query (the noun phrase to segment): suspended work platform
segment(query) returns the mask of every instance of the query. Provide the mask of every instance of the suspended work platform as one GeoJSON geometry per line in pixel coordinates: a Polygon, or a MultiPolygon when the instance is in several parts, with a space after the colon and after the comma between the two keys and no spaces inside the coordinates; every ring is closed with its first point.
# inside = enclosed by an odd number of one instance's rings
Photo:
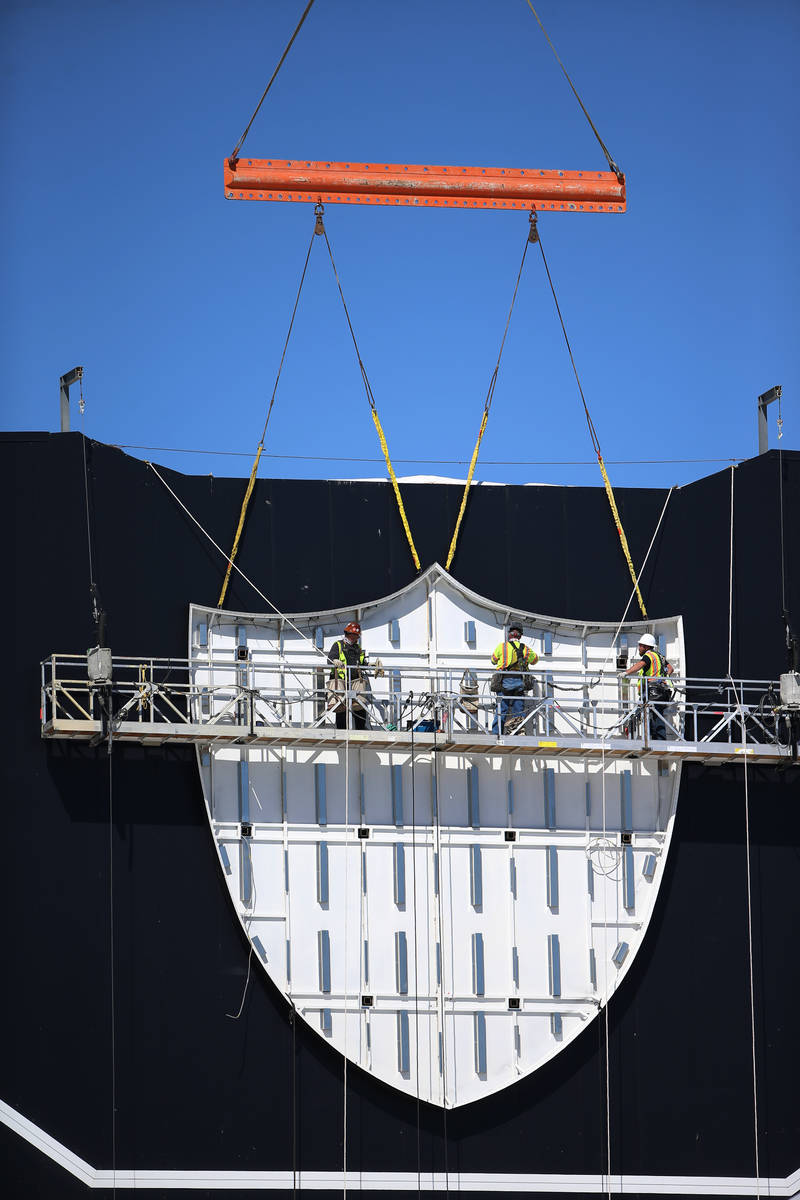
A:
{"type": "Polygon", "coordinates": [[[366,705],[368,728],[336,729],[326,686],[327,668],[253,671],[252,663],[235,671],[245,679],[223,678],[212,683],[197,682],[193,660],[112,658],[109,680],[90,680],[85,656],[54,655],[42,662],[41,727],[43,737],[98,742],[105,738],[144,745],[191,744],[203,747],[290,747],[312,751],[349,746],[387,752],[517,756],[592,760],[658,758],[717,764],[742,761],[773,763],[790,758],[790,750],[777,741],[770,712],[760,702],[770,689],[770,681],[679,679],[674,699],[668,703],[652,702],[631,682],[620,680],[620,699],[591,703],[591,680],[574,672],[546,672],[525,699],[525,712],[517,726],[501,735],[492,732],[499,699],[488,689],[490,672],[475,673],[478,691],[465,695],[446,670],[404,672],[406,684],[392,677],[383,693],[376,679],[368,698],[351,691],[349,700],[366,705]],[[666,739],[651,740],[646,715],[651,707],[663,716],[666,739]]]}

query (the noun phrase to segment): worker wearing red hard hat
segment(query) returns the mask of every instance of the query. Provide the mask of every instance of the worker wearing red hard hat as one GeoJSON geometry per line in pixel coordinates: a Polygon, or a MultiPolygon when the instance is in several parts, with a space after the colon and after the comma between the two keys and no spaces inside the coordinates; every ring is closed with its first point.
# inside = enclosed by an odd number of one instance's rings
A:
{"type": "Polygon", "coordinates": [[[638,676],[652,681],[647,684],[647,698],[649,702],[649,731],[651,740],[666,740],[667,731],[662,718],[661,707],[672,698],[672,690],[665,680],[674,673],[673,667],[656,648],[656,640],[652,634],[646,633],[640,636],[638,646],[639,659],[623,673],[627,676],[638,676]]]}
{"type": "Polygon", "coordinates": [[[345,703],[337,699],[336,693],[346,691],[357,693],[367,691],[367,656],[361,645],[361,625],[353,620],[344,627],[343,636],[332,645],[327,655],[328,660],[332,665],[330,690],[334,695],[336,727],[340,729],[347,728],[348,708],[352,715],[352,728],[366,729],[367,712],[354,695],[345,703]]]}

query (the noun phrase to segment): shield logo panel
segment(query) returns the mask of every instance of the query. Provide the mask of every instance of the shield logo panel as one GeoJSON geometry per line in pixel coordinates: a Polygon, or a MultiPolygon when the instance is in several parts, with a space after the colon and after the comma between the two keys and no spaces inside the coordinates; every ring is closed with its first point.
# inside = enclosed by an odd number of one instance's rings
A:
{"type": "MultiPolygon", "coordinates": [[[[264,969],[310,1026],[355,1063],[395,1088],[434,1104],[455,1107],[501,1089],[549,1060],[584,1029],[612,997],[644,939],[660,882],[675,817],[681,766],[651,741],[639,688],[617,670],[643,631],[651,632],[679,675],[686,674],[680,617],[616,626],[523,613],[470,592],[435,564],[403,591],[354,609],[289,615],[231,613],[192,605],[189,632],[195,719],[208,724],[209,740],[198,752],[207,813],[234,908],[264,969]],[[500,694],[492,690],[493,652],[503,649],[511,621],[521,624],[533,666],[527,672],[507,670],[500,694]],[[361,652],[335,648],[350,622],[359,623],[361,652]]],[[[671,701],[660,704],[665,729],[679,735],[683,712],[671,701]]]]}

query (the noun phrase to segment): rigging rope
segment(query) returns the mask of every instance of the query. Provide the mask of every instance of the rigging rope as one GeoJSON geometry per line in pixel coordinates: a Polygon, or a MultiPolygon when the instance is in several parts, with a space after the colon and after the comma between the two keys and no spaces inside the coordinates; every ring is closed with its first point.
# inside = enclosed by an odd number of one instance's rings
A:
{"type": "Polygon", "coordinates": [[[243,501],[229,561],[217,605],[218,609],[222,607],[227,592],[233,561],[236,557],[250,499],[254,488],[259,461],[262,454],[265,439],[289,342],[291,335],[315,237],[319,230],[316,223],[310,240],[281,357],[267,412],[266,418],[243,501]]]}
{"type": "Polygon", "coordinates": [[[615,525],[635,590],[642,616],[647,619],[647,611],[639,588],[638,581],[628,544],[616,503],[613,490],[603,458],[597,433],[589,411],[554,286],[541,239],[537,237],[542,259],[573,369],[583,405],[592,444],[597,457],[615,525]]]}
{"type": "Polygon", "coordinates": [[[403,503],[396,475],[390,459],[387,442],[380,422],[373,393],[360,352],[329,241],[322,219],[323,207],[320,202],[316,208],[318,227],[324,237],[356,354],[366,395],[389,473],[401,520],[415,566],[418,572],[421,568],[420,560],[413,539],[403,503]]]}
{"type": "Polygon", "coordinates": [[[495,367],[491,377],[477,439],[473,452],[458,514],[444,569],[449,570],[455,552],[458,538],[466,507],[482,439],[486,428],[507,335],[517,295],[529,244],[537,240],[536,223],[536,214],[534,210],[529,217],[529,228],[506,322],[495,367]]]}
{"type": "Polygon", "coordinates": [[[552,50],[557,61],[590,126],[601,147],[606,158],[610,169],[616,176],[620,183],[624,183],[624,175],[612,158],[607,148],[582,101],[539,16],[531,1],[527,0],[528,5],[552,50]]]}
{"type": "Polygon", "coordinates": [[[297,26],[284,51],[240,139],[230,157],[232,161],[236,159],[255,119],[291,48],[315,0],[309,0],[297,26]]]}
{"type": "Polygon", "coordinates": [[[443,1151],[445,1184],[445,1195],[449,1198],[449,1167],[447,1113],[447,1062],[446,1039],[445,986],[445,936],[442,899],[443,871],[440,813],[439,781],[438,722],[434,721],[432,767],[432,805],[434,809],[435,831],[435,851],[437,858],[437,909],[439,940],[439,1007],[441,1026],[442,1100],[443,1151]]]}

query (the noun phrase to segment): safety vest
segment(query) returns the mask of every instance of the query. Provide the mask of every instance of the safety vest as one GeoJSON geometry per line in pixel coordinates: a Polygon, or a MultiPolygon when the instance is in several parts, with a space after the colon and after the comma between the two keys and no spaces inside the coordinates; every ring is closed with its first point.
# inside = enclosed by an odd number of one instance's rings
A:
{"type": "Polygon", "coordinates": [[[507,670],[516,666],[519,670],[526,670],[538,662],[538,654],[519,640],[518,642],[504,642],[499,645],[492,655],[492,662],[502,670],[507,670]]]}
{"type": "Polygon", "coordinates": [[[347,669],[348,665],[352,668],[357,665],[359,667],[363,666],[366,660],[366,654],[361,646],[356,646],[359,652],[357,663],[348,663],[344,648],[345,644],[341,639],[335,644],[338,651],[338,656],[341,666],[332,671],[331,677],[337,677],[343,680],[347,678],[347,669]]]}
{"type": "Polygon", "coordinates": [[[667,676],[667,660],[658,651],[652,650],[647,650],[641,658],[646,664],[645,668],[640,668],[638,674],[644,677],[663,676],[667,676]]]}

